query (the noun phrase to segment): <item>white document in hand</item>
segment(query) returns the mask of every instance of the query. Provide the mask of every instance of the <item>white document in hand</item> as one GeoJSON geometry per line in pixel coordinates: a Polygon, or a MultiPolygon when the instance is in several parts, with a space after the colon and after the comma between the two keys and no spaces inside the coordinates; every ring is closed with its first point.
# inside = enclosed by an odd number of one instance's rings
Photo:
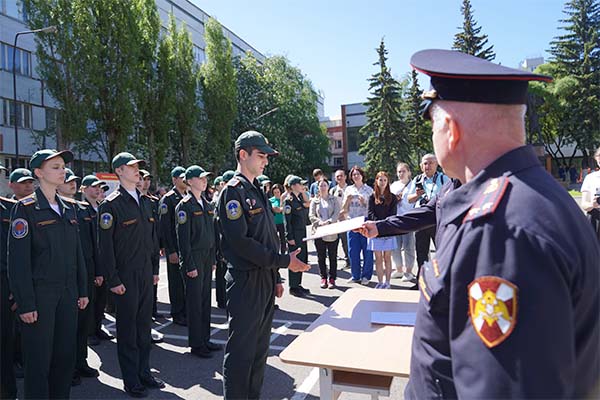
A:
{"type": "Polygon", "coordinates": [[[346,232],[360,228],[363,224],[365,220],[363,216],[350,219],[318,227],[314,234],[304,239],[304,241],[318,239],[329,235],[333,235],[346,232]]]}

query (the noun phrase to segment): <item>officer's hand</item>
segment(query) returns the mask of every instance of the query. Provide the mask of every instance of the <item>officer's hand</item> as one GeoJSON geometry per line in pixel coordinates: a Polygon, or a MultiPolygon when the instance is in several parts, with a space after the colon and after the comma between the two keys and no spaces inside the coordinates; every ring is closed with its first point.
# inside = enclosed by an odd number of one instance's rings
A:
{"type": "Polygon", "coordinates": [[[175,252],[170,254],[169,254],[168,258],[168,262],[172,264],[178,264],[179,262],[179,258],[177,253],[175,252]]]}
{"type": "Polygon", "coordinates": [[[37,311],[31,311],[33,312],[23,313],[25,314],[20,314],[20,317],[23,322],[29,324],[36,322],[38,317],[37,311]]]}
{"type": "Polygon", "coordinates": [[[89,303],[89,301],[88,297],[80,297],[78,300],[78,306],[80,310],[82,310],[86,308],[89,303]]]}
{"type": "Polygon", "coordinates": [[[125,293],[126,289],[124,285],[122,284],[119,285],[110,289],[111,291],[112,292],[118,295],[122,295],[125,293]]]}
{"type": "Polygon", "coordinates": [[[153,275],[153,285],[157,285],[159,281],[160,280],[159,275],[153,275]]]}
{"type": "Polygon", "coordinates": [[[288,240],[288,244],[292,246],[295,246],[296,245],[295,240],[288,240]]]}
{"type": "Polygon", "coordinates": [[[104,279],[104,277],[102,276],[96,276],[94,281],[95,285],[95,286],[99,287],[102,286],[104,279]]]}
{"type": "Polygon", "coordinates": [[[297,256],[300,252],[301,250],[300,248],[290,253],[290,262],[287,268],[293,272],[305,272],[309,270],[310,270],[310,266],[297,258],[297,256]]]}
{"type": "Polygon", "coordinates": [[[366,221],[357,231],[364,236],[368,238],[374,238],[378,236],[378,230],[375,221],[366,221]]]}
{"type": "Polygon", "coordinates": [[[196,278],[198,276],[198,272],[197,269],[195,269],[187,272],[187,276],[190,278],[196,278]]]}
{"type": "Polygon", "coordinates": [[[283,284],[277,282],[275,290],[275,295],[277,298],[281,298],[283,296],[284,290],[283,284]]]}

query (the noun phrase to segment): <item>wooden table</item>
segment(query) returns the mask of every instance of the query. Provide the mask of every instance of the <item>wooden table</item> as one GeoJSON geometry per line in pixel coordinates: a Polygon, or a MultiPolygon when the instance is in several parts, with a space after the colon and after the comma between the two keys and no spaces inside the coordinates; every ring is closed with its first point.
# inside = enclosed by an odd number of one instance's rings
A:
{"type": "Polygon", "coordinates": [[[416,312],[420,292],[403,290],[351,289],[347,291],[280,354],[281,360],[286,363],[316,367],[320,368],[320,389],[321,399],[336,399],[342,391],[348,390],[361,393],[370,393],[375,398],[380,394],[389,395],[389,386],[394,376],[408,377],[409,373],[413,331],[413,327],[388,325],[376,325],[371,323],[371,312],[416,312]],[[376,388],[384,388],[387,384],[388,392],[376,388]]]}

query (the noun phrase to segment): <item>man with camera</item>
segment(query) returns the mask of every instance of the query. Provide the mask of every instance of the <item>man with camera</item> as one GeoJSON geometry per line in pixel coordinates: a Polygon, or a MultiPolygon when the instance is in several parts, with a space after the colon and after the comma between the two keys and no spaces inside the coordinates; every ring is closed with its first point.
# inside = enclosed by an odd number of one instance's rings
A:
{"type": "MultiPolygon", "coordinates": [[[[427,204],[440,190],[443,184],[449,181],[449,178],[441,172],[437,172],[438,166],[436,156],[430,153],[423,156],[421,160],[420,166],[422,173],[416,176],[411,182],[407,190],[407,199],[410,204],[415,204],[415,208],[419,208],[427,204]]],[[[430,241],[435,243],[436,227],[435,226],[415,232],[415,242],[418,268],[417,279],[423,263],[427,262],[429,258],[430,241]]],[[[417,290],[417,285],[411,288],[417,290]]]]}
{"type": "MultiPolygon", "coordinates": [[[[598,238],[600,241],[600,171],[595,171],[586,176],[582,185],[581,190],[582,195],[581,204],[582,207],[587,213],[588,218],[592,224],[598,238]]],[[[600,146],[595,152],[594,157],[600,167],[600,146]]]]}

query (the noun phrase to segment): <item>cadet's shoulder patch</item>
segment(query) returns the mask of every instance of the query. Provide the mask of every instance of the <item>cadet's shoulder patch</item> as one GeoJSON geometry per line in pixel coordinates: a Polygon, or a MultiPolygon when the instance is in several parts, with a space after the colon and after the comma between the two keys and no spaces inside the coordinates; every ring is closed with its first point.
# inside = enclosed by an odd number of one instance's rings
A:
{"type": "Polygon", "coordinates": [[[500,202],[509,184],[509,180],[508,177],[503,176],[501,177],[492,179],[487,182],[484,189],[463,219],[463,223],[494,213],[500,202]]]}
{"type": "Polygon", "coordinates": [[[30,205],[35,204],[36,200],[35,193],[33,194],[28,196],[20,200],[20,203],[25,206],[29,206],[30,205]]]}
{"type": "Polygon", "coordinates": [[[154,201],[158,201],[159,199],[156,197],[152,195],[148,194],[145,195],[145,196],[154,201]]]}
{"type": "Polygon", "coordinates": [[[484,276],[476,278],[468,287],[469,313],[472,324],[477,334],[487,347],[491,348],[496,346],[503,342],[513,331],[517,320],[517,286],[507,280],[494,276],[484,276]]]}
{"type": "Polygon", "coordinates": [[[28,223],[25,219],[21,218],[16,218],[18,219],[13,220],[11,230],[12,236],[16,239],[21,239],[27,236],[28,232],[28,223]]]}
{"type": "Polygon", "coordinates": [[[99,225],[101,229],[109,229],[112,227],[114,219],[111,213],[107,212],[100,214],[99,223],[99,225]]]}
{"type": "Polygon", "coordinates": [[[175,191],[172,189],[168,191],[164,196],[165,197],[169,197],[175,194],[175,191]]]}
{"type": "Polygon", "coordinates": [[[225,207],[226,209],[226,214],[228,219],[231,220],[236,220],[240,218],[242,216],[243,212],[240,202],[236,200],[229,200],[231,201],[227,202],[225,207]]]}
{"type": "Polygon", "coordinates": [[[168,206],[164,201],[160,203],[159,212],[160,215],[164,215],[168,213],[168,206]]]}
{"type": "Polygon", "coordinates": [[[118,197],[120,196],[120,194],[119,190],[115,190],[108,196],[107,196],[105,200],[108,201],[112,201],[118,197]]]}
{"type": "Polygon", "coordinates": [[[187,194],[183,197],[182,201],[187,203],[192,197],[190,194],[187,194]]]}
{"type": "Polygon", "coordinates": [[[177,214],[177,220],[180,225],[185,224],[187,221],[187,213],[183,210],[179,210],[177,214]]]}
{"type": "Polygon", "coordinates": [[[292,209],[291,205],[287,204],[286,204],[284,208],[285,215],[286,214],[290,214],[292,210],[292,209]]]}
{"type": "Polygon", "coordinates": [[[78,204],[78,201],[74,199],[60,195],[58,197],[62,199],[65,202],[72,204],[78,204]]]}
{"type": "Polygon", "coordinates": [[[240,180],[236,178],[233,178],[228,181],[227,186],[231,186],[233,187],[238,186],[241,182],[240,180]]]}

